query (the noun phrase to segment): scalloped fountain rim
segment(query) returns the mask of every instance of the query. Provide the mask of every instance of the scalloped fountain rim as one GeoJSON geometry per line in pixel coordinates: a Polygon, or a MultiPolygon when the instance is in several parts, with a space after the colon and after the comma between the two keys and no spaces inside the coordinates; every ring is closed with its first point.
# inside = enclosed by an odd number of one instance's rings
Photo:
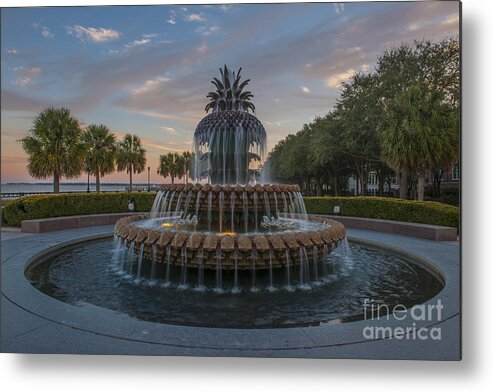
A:
{"type": "Polygon", "coordinates": [[[280,268],[315,261],[331,252],[346,236],[345,227],[339,222],[321,217],[312,217],[311,220],[322,223],[325,227],[317,230],[289,232],[281,233],[258,233],[254,234],[206,233],[195,231],[187,231],[157,230],[137,226],[133,223],[146,219],[146,215],[138,215],[120,219],[115,225],[115,233],[125,247],[133,247],[135,252],[149,259],[159,262],[195,268],[220,269],[259,269],[280,268]]]}

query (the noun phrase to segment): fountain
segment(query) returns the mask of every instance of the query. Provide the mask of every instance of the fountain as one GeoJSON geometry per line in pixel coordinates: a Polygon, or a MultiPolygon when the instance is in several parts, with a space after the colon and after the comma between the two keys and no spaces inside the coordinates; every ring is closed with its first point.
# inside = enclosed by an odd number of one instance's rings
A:
{"type": "Polygon", "coordinates": [[[132,260],[136,258],[138,278],[143,264],[151,261],[154,271],[157,265],[165,266],[166,281],[170,282],[171,269],[179,269],[177,286],[188,287],[188,270],[196,270],[196,287],[202,287],[204,283],[203,272],[214,271],[215,281],[214,288],[219,291],[223,288],[223,271],[233,271],[233,292],[238,289],[239,274],[246,271],[250,272],[252,289],[256,288],[256,274],[260,271],[269,271],[268,287],[273,289],[273,271],[286,270],[286,280],[282,283],[289,287],[295,282],[302,287],[318,281],[318,262],[329,254],[345,237],[345,228],[341,223],[325,218],[308,218],[298,185],[259,184],[260,165],[264,160],[266,133],[262,124],[250,111],[255,112],[251,92],[244,90],[250,79],[241,82],[241,69],[236,73],[223,66],[220,79],[214,78],[212,83],[217,90],[207,94],[210,101],[205,108],[206,112],[212,111],[201,120],[194,133],[194,176],[195,184],[165,184],[157,194],[149,217],[136,215],[120,219],[115,226],[115,238],[122,260],[128,259],[132,270],[132,260]]]}

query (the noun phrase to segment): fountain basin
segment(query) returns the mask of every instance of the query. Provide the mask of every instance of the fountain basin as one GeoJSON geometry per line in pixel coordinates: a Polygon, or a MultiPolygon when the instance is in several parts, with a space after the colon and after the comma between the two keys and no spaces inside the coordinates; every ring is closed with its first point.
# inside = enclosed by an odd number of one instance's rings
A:
{"type": "Polygon", "coordinates": [[[232,212],[243,213],[245,209],[253,217],[256,212],[269,216],[277,217],[277,211],[293,209],[298,209],[299,200],[301,199],[300,189],[299,185],[283,185],[271,184],[242,185],[238,184],[234,185],[186,184],[163,184],[155,202],[154,210],[166,212],[182,211],[185,216],[206,212],[211,209],[218,213],[221,207],[223,212],[232,212]]]}
{"type": "Polygon", "coordinates": [[[27,267],[26,274],[30,282],[45,294],[78,307],[80,312],[90,304],[119,312],[140,320],[163,324],[203,327],[228,328],[290,328],[356,322],[364,318],[364,298],[371,298],[390,307],[394,304],[401,304],[408,307],[430,300],[444,288],[442,278],[420,260],[355,241],[350,241],[347,249],[341,246],[331,254],[319,261],[319,278],[307,285],[300,285],[296,280],[287,281],[284,269],[274,271],[274,291],[270,288],[268,272],[259,270],[253,278],[248,271],[239,274],[238,289],[233,288],[233,272],[223,272],[223,286],[219,291],[215,286],[215,271],[205,273],[204,285],[198,285],[197,272],[190,271],[183,276],[180,268],[171,268],[176,277],[169,283],[162,268],[152,277],[152,267],[148,264],[143,267],[138,278],[135,258],[131,270],[122,270],[114,252],[111,238],[79,243],[49,254],[27,267]],[[188,283],[181,282],[185,275],[188,283]]]}

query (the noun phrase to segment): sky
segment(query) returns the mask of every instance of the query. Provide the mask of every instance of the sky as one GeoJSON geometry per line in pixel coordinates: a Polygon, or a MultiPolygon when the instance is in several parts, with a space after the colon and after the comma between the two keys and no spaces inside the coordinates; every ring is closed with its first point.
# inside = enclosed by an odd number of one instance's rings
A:
{"type": "MultiPolygon", "coordinates": [[[[454,1],[390,2],[194,5],[18,8],[2,8],[1,16],[1,182],[42,182],[30,177],[26,169],[27,159],[18,140],[27,134],[36,115],[46,107],[68,107],[84,126],[104,123],[121,139],[126,132],[139,135],[147,152],[147,162],[151,169],[151,182],[165,181],[156,174],[160,154],[192,150],[193,130],[205,114],[206,94],[214,89],[210,81],[224,64],[234,70],[242,67],[242,77],[252,79],[247,89],[254,94],[255,114],[263,124],[268,136],[267,151],[290,133],[295,133],[317,116],[326,114],[335,104],[341,83],[357,71],[371,71],[382,51],[405,42],[424,39],[438,40],[459,34],[459,3],[454,1]]],[[[103,182],[128,182],[128,174],[122,172],[105,176],[103,182]]],[[[134,176],[134,182],[147,183],[147,172],[134,176]]],[[[85,181],[83,176],[68,181],[85,181]]]]}

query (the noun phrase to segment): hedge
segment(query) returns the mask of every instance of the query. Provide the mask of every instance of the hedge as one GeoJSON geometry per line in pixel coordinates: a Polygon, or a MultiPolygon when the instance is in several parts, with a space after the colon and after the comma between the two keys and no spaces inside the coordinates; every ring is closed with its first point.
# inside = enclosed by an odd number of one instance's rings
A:
{"type": "Polygon", "coordinates": [[[2,221],[8,226],[20,226],[22,220],[38,219],[64,216],[128,212],[128,200],[133,197],[137,206],[137,211],[149,212],[156,194],[149,192],[106,192],[104,193],[92,193],[45,195],[25,196],[9,202],[2,208],[2,221]]]}
{"type": "MultiPolygon", "coordinates": [[[[128,200],[133,196],[137,205],[137,211],[148,212],[151,208],[156,193],[140,192],[127,193],[119,192],[111,193],[67,194],[27,196],[8,202],[2,210],[2,221],[9,226],[20,226],[22,220],[77,215],[128,212],[128,200]]],[[[394,198],[372,197],[304,197],[307,213],[332,215],[334,205],[340,206],[340,214],[344,216],[360,217],[411,222],[453,227],[459,227],[459,208],[454,206],[436,202],[427,201],[421,202],[394,198]]]]}
{"type": "Polygon", "coordinates": [[[395,198],[375,197],[304,197],[307,213],[333,215],[333,207],[337,205],[340,206],[340,215],[345,216],[371,218],[378,219],[410,222],[428,224],[450,227],[459,227],[459,208],[451,205],[430,201],[424,201],[404,200],[395,198]]]}

